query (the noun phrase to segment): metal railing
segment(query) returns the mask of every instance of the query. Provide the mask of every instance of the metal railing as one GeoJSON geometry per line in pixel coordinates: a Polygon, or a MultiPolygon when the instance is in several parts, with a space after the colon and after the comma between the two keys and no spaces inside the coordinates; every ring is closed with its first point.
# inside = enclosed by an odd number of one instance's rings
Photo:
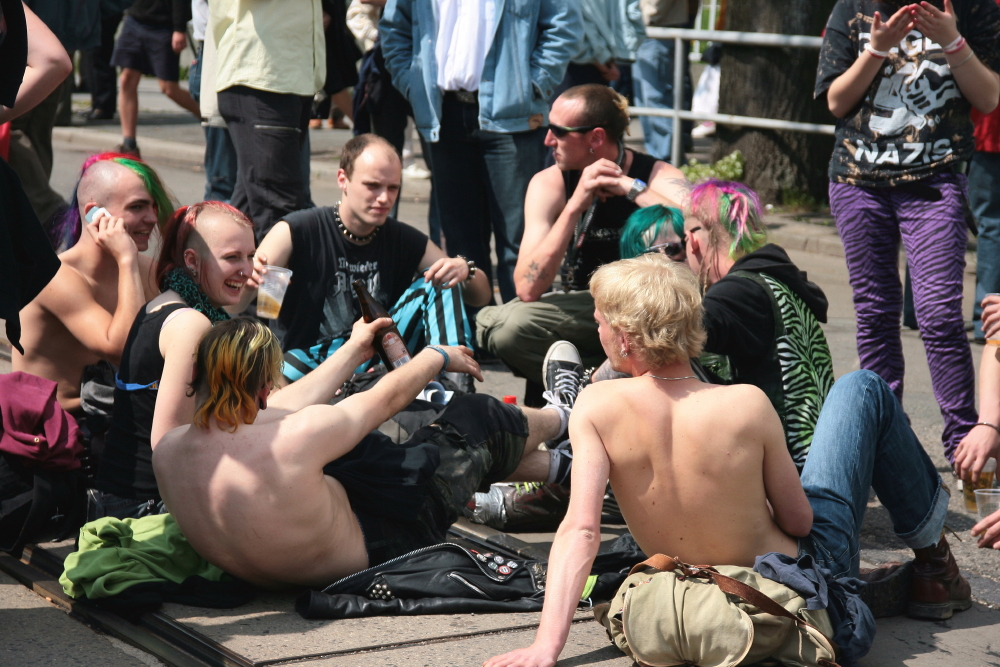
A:
{"type": "MultiPolygon", "coordinates": [[[[677,91],[683,91],[683,58],[674,57],[674,109],[664,109],[641,107],[629,107],[629,113],[633,116],[655,116],[673,119],[671,158],[675,167],[683,163],[681,128],[684,120],[710,121],[720,124],[769,129],[828,134],[835,134],[835,125],[818,124],[726,114],[698,113],[677,108],[677,91]]],[[[673,28],[647,27],[646,32],[648,38],[664,40],[673,39],[675,43],[675,54],[683,53],[683,42],[687,40],[699,40],[746,45],[820,49],[823,38],[812,36],[673,28]]]]}
{"type": "MultiPolygon", "coordinates": [[[[702,0],[699,5],[693,24],[694,27],[699,29],[714,30],[716,25],[721,2],[718,0],[702,0]]],[[[691,42],[691,50],[689,56],[693,62],[697,62],[701,60],[703,54],[707,47],[708,42],[704,41],[696,40],[691,42]]]]}

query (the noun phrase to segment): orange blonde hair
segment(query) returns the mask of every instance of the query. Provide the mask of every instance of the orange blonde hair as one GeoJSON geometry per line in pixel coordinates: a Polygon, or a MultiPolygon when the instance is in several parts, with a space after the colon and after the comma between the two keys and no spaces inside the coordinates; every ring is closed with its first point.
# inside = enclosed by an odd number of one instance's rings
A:
{"type": "Polygon", "coordinates": [[[283,355],[277,339],[267,327],[256,319],[243,317],[219,323],[205,334],[199,344],[196,355],[194,376],[191,386],[191,393],[199,398],[193,422],[198,427],[207,428],[212,416],[221,424],[230,426],[229,432],[235,432],[240,423],[252,423],[257,411],[256,395],[261,389],[274,383],[282,371],[283,355]]]}

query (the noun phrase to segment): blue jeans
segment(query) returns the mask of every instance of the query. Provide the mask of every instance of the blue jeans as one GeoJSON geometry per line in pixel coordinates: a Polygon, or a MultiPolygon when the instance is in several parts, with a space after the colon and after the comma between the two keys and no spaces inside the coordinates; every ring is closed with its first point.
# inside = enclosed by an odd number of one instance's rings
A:
{"type": "Polygon", "coordinates": [[[940,539],[948,506],[949,494],[935,468],[910,427],[901,406],[889,386],[875,372],[860,370],[841,377],[834,385],[826,399],[817,423],[811,448],[801,476],[801,481],[814,513],[813,527],[809,536],[800,540],[800,550],[811,554],[836,577],[858,576],[860,553],[859,535],[868,501],[869,488],[873,488],[882,504],[889,512],[896,535],[909,547],[915,549],[934,545],[940,539]]]}
{"type": "MultiPolygon", "coordinates": [[[[646,39],[638,48],[636,61],[632,66],[633,87],[636,106],[669,109],[674,109],[674,75],[675,41],[671,40],[646,39]]],[[[651,156],[670,162],[672,155],[673,118],[641,116],[640,120],[645,140],[645,149],[651,156]]],[[[688,61],[685,55],[682,109],[689,109],[693,90],[688,61]]],[[[690,122],[684,122],[684,134],[688,135],[690,131],[690,122]]],[[[686,136],[683,145],[689,140],[686,136]]]]}
{"type": "MultiPolygon", "coordinates": [[[[204,162],[206,177],[205,200],[229,202],[235,186],[237,175],[236,151],[226,127],[205,126],[204,130],[206,139],[206,146],[204,162]]],[[[191,63],[189,71],[189,86],[192,96],[196,102],[200,101],[201,66],[203,49],[199,49],[198,57],[191,63]]]]}
{"type": "Polygon", "coordinates": [[[980,304],[987,294],[1000,292],[1000,153],[989,153],[976,151],[970,161],[968,177],[969,189],[969,202],[977,221],[979,230],[977,248],[977,285],[973,317],[975,337],[980,340],[984,338],[980,322],[982,311],[980,304]]]}
{"type": "Polygon", "coordinates": [[[120,519],[132,518],[137,519],[147,516],[168,513],[162,500],[140,500],[126,498],[94,489],[87,489],[87,513],[86,520],[90,522],[105,517],[112,517],[120,519]]]}
{"type": "Polygon", "coordinates": [[[490,253],[490,233],[492,229],[498,261],[497,274],[502,299],[507,302],[516,296],[513,275],[524,225],[524,202],[529,180],[544,167],[545,154],[544,137],[547,130],[543,127],[525,132],[505,133],[486,131],[479,128],[479,105],[460,102],[452,95],[446,94],[442,104],[440,141],[426,144],[440,222],[449,256],[462,255],[471,260],[492,279],[492,265],[490,253]]]}

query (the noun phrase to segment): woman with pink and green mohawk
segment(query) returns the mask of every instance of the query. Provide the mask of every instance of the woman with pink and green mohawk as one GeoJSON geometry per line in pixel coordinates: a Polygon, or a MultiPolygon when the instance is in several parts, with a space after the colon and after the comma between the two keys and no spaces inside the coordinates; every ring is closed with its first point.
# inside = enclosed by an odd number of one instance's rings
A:
{"type": "Polygon", "coordinates": [[[694,187],[684,222],[684,241],[687,265],[698,275],[704,291],[705,326],[708,334],[703,365],[722,382],[752,384],[765,391],[782,420],[788,448],[797,467],[801,470],[812,441],[817,418],[834,379],[830,351],[819,323],[827,321],[827,300],[821,289],[806,278],[781,247],[768,243],[758,195],[743,183],[710,180],[694,187]]]}

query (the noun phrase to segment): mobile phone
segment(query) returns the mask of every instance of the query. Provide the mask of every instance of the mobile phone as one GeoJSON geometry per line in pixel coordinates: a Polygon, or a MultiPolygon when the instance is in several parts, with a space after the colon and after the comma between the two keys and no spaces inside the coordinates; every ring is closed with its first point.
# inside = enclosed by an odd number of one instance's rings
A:
{"type": "Polygon", "coordinates": [[[100,206],[96,206],[89,211],[86,215],[86,219],[87,223],[92,223],[95,218],[102,213],[107,213],[106,209],[100,206]]]}

